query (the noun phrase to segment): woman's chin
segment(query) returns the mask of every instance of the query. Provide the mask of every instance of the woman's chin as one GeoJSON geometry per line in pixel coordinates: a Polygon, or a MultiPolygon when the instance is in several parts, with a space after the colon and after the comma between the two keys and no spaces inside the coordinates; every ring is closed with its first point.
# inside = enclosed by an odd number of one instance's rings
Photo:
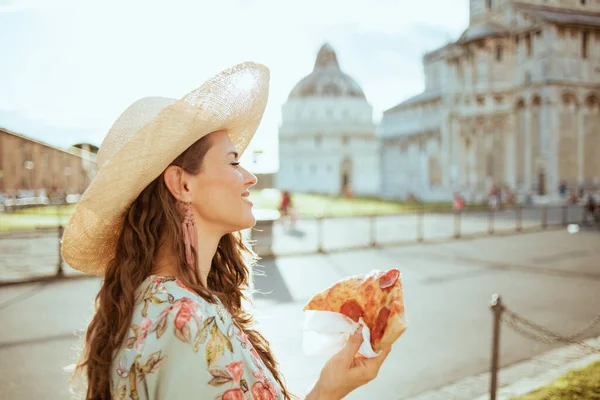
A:
{"type": "Polygon", "coordinates": [[[251,211],[247,215],[245,215],[241,224],[243,226],[240,230],[248,229],[253,228],[256,224],[256,218],[251,211]]]}

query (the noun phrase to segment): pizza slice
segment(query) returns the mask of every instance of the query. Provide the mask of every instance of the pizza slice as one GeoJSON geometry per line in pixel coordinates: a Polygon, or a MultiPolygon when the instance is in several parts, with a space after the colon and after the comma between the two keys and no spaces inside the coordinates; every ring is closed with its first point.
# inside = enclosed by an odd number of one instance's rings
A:
{"type": "Polygon", "coordinates": [[[374,351],[378,352],[383,348],[391,346],[408,327],[404,315],[404,305],[400,270],[396,269],[386,271],[374,270],[369,273],[349,277],[339,281],[332,286],[312,297],[304,308],[306,310],[331,311],[341,313],[356,322],[361,318],[370,330],[371,345],[374,351]]]}

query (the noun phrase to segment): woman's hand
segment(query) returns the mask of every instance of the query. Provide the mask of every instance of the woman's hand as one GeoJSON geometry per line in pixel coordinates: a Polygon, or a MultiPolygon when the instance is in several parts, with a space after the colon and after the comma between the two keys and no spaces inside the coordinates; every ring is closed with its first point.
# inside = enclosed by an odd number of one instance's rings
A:
{"type": "Polygon", "coordinates": [[[379,356],[372,358],[365,358],[357,354],[363,340],[361,329],[359,328],[349,339],[346,345],[326,363],[322,370],[319,378],[313,389],[307,399],[330,400],[337,400],[341,399],[357,388],[373,380],[377,375],[381,366],[392,348],[383,349],[379,356]]]}

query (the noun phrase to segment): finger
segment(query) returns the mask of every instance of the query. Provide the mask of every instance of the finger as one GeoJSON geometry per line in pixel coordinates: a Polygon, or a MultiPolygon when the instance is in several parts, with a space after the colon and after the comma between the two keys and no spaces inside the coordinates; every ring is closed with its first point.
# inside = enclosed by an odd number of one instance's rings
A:
{"type": "Polygon", "coordinates": [[[382,349],[381,353],[377,356],[376,357],[365,360],[365,362],[369,367],[373,367],[379,369],[389,354],[391,350],[391,346],[386,348],[382,349]]]}
{"type": "Polygon", "coordinates": [[[381,350],[381,353],[375,358],[378,359],[382,364],[387,357],[390,353],[391,351],[391,347],[386,347],[381,350]]]}
{"type": "Polygon", "coordinates": [[[345,346],[339,351],[337,355],[345,361],[349,366],[352,363],[363,341],[362,329],[358,329],[353,335],[351,335],[345,346]]]}
{"type": "Polygon", "coordinates": [[[391,345],[390,347],[386,347],[382,349],[381,354],[377,357],[383,357],[384,359],[388,356],[391,351],[391,345]]]}

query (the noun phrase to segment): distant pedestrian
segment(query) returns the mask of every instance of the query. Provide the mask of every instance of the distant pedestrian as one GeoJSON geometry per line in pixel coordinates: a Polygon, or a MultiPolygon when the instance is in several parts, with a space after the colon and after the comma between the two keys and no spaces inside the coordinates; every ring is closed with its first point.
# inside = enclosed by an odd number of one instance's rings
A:
{"type": "Polygon", "coordinates": [[[488,203],[490,208],[494,210],[497,209],[498,205],[499,198],[498,194],[498,190],[495,186],[490,192],[488,196],[488,203]]]}
{"type": "Polygon", "coordinates": [[[585,215],[584,216],[584,220],[587,221],[588,216],[591,216],[592,220],[598,224],[600,224],[600,209],[593,196],[590,194],[588,197],[584,210],[585,215]]]}
{"type": "Polygon", "coordinates": [[[560,182],[559,188],[559,192],[560,196],[564,199],[567,195],[567,185],[565,181],[564,180],[560,182]]]}
{"type": "Polygon", "coordinates": [[[288,217],[290,218],[290,225],[293,230],[296,224],[296,210],[293,204],[291,195],[289,191],[283,191],[282,194],[281,201],[279,207],[279,211],[281,215],[282,219],[288,217]]]}
{"type": "Polygon", "coordinates": [[[456,193],[454,194],[453,205],[453,209],[456,210],[460,211],[461,210],[464,208],[464,200],[460,194],[461,193],[456,193]]]}

